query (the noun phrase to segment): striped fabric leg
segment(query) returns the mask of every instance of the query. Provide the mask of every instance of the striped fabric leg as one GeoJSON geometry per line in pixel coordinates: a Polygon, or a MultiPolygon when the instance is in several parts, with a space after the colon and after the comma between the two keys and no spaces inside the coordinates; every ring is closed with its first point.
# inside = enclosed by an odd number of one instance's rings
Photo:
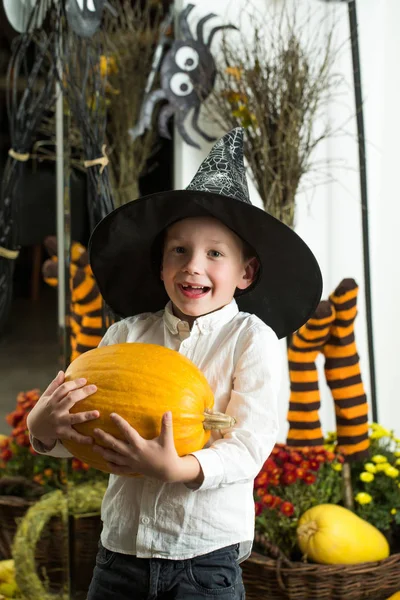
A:
{"type": "Polygon", "coordinates": [[[354,333],[354,323],[357,313],[357,301],[358,287],[354,279],[344,279],[335,291],[329,298],[335,309],[336,317],[331,329],[331,337],[323,349],[325,357],[325,375],[334,400],[337,427],[338,449],[350,460],[356,460],[365,456],[369,447],[368,430],[368,405],[362,380],[354,333]]]}
{"type": "Polygon", "coordinates": [[[287,445],[300,447],[315,446],[323,446],[323,438],[318,411],[320,407],[320,395],[318,381],[318,373],[315,360],[329,337],[331,325],[335,317],[335,310],[329,301],[321,301],[316,311],[312,318],[293,335],[288,351],[290,386],[291,390],[288,416],[289,428],[287,439],[287,445]]]}

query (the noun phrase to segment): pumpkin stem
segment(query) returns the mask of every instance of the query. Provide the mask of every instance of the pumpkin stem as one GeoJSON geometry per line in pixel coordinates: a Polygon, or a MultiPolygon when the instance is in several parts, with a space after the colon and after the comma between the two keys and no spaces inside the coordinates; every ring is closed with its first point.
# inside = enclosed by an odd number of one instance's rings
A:
{"type": "Polygon", "coordinates": [[[232,427],[236,423],[236,419],[224,413],[217,412],[205,411],[204,416],[203,428],[206,430],[214,430],[227,429],[232,427]]]}

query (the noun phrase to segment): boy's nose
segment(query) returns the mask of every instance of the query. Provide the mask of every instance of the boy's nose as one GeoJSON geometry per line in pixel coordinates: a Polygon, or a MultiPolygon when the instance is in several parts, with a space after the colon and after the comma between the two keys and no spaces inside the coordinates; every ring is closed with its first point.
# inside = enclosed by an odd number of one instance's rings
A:
{"type": "Polygon", "coordinates": [[[183,266],[183,271],[188,273],[191,274],[197,274],[203,271],[202,262],[200,258],[200,257],[193,255],[192,256],[188,257],[188,259],[183,266]]]}

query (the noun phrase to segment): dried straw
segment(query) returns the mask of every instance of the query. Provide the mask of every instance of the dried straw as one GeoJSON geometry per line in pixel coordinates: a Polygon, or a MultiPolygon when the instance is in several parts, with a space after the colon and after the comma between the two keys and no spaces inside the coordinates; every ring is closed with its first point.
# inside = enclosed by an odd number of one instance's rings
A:
{"type": "Polygon", "coordinates": [[[314,167],[312,160],[316,146],[331,133],[324,123],[322,130],[316,131],[315,124],[325,102],[338,83],[338,77],[331,72],[334,59],[332,26],[326,27],[323,17],[318,24],[310,14],[302,21],[298,13],[300,3],[292,3],[290,15],[286,5],[271,14],[272,9],[256,13],[249,2],[249,20],[254,36],[246,36],[244,32],[231,34],[229,39],[224,38],[219,66],[219,82],[208,102],[209,117],[225,131],[238,126],[245,127],[245,154],[254,182],[263,202],[265,210],[291,227],[294,223],[295,198],[301,178],[314,167]]]}

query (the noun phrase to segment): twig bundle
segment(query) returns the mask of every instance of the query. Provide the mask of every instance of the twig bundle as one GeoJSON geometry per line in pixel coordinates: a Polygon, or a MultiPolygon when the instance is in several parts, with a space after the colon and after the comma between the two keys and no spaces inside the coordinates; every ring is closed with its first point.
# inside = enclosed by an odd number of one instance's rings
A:
{"type": "MultiPolygon", "coordinates": [[[[111,87],[109,96],[110,106],[107,133],[112,149],[110,160],[113,188],[116,204],[120,205],[139,197],[139,178],[146,173],[149,160],[156,149],[158,135],[155,127],[133,141],[127,131],[135,126],[139,118],[147,81],[151,68],[155,49],[160,31],[163,14],[161,3],[156,3],[149,0],[133,3],[129,0],[113,0],[111,4],[118,14],[118,19],[109,18],[104,25],[107,35],[107,53],[114,62],[116,67],[109,75],[108,81],[111,87]]],[[[157,118],[158,108],[153,115],[157,118]]]]}
{"type": "Polygon", "coordinates": [[[290,15],[287,6],[273,16],[267,11],[262,14],[250,13],[250,26],[254,37],[245,37],[245,33],[233,34],[229,42],[225,37],[222,49],[222,59],[219,66],[219,84],[214,90],[209,106],[210,117],[226,130],[239,126],[245,127],[245,156],[257,189],[262,199],[266,211],[292,227],[294,223],[295,197],[302,177],[311,170],[314,150],[319,143],[330,134],[325,124],[320,132],[316,130],[316,121],[326,100],[338,81],[332,70],[334,56],[332,26],[323,35],[325,24],[322,19],[318,24],[311,24],[311,15],[304,22],[299,19],[297,4],[293,3],[293,11],[290,15]]]}

